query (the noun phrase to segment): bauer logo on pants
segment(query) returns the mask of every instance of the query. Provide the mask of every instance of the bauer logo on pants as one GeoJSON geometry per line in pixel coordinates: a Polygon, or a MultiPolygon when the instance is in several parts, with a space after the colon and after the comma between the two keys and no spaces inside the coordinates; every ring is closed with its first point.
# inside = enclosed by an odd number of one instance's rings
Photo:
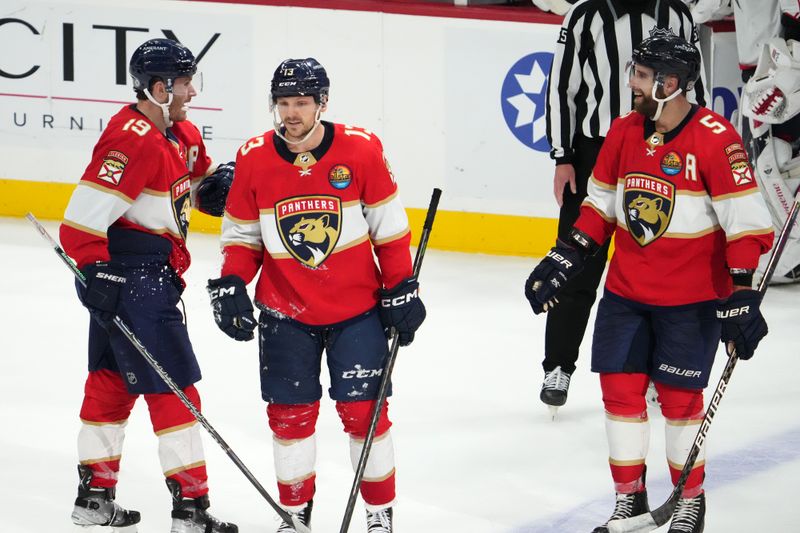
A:
{"type": "Polygon", "coordinates": [[[291,256],[307,266],[317,268],[327,259],[334,249],[339,238],[341,227],[341,202],[338,197],[323,195],[295,197],[280,201],[275,206],[275,215],[279,233],[285,247],[291,256]]]}

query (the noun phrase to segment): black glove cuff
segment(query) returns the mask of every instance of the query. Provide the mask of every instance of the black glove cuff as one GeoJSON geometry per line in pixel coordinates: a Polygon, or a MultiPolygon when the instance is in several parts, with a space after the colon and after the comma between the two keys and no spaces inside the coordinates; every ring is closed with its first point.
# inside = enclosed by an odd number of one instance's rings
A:
{"type": "Polygon", "coordinates": [[[730,268],[729,270],[734,286],[741,286],[752,287],[753,279],[755,270],[751,269],[735,268],[730,268]]]}
{"type": "Polygon", "coordinates": [[[568,244],[573,245],[581,254],[583,260],[588,256],[596,254],[600,247],[598,243],[587,234],[573,227],[570,231],[568,238],[568,244]]]}

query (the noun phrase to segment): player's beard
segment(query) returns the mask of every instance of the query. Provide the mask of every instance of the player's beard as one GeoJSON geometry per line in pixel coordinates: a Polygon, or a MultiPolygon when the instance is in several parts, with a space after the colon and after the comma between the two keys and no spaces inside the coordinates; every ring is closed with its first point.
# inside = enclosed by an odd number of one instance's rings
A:
{"type": "Polygon", "coordinates": [[[288,139],[292,141],[298,141],[304,139],[314,127],[315,124],[313,122],[308,126],[303,122],[296,126],[300,127],[299,133],[295,134],[289,131],[288,125],[285,129],[285,134],[288,139]]]}
{"type": "Polygon", "coordinates": [[[169,113],[170,119],[174,122],[178,122],[183,121],[187,119],[188,109],[188,103],[184,100],[180,102],[173,101],[170,107],[169,113]]]}
{"type": "MultiPolygon", "coordinates": [[[[658,107],[658,103],[649,94],[643,94],[638,99],[634,99],[634,110],[648,118],[653,117],[657,111],[658,107]]],[[[656,93],[660,92],[660,88],[656,93]]],[[[657,96],[662,97],[662,94],[657,96]]]]}

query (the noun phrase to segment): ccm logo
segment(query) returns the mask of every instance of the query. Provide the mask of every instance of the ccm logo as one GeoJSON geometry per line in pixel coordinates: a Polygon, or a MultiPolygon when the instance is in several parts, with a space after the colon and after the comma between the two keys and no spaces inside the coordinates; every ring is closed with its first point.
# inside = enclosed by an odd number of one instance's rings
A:
{"type": "Polygon", "coordinates": [[[115,283],[122,283],[122,284],[126,283],[126,277],[118,276],[102,272],[98,272],[95,276],[99,279],[105,279],[111,281],[115,283]]]}
{"type": "Polygon", "coordinates": [[[216,299],[225,296],[233,296],[235,293],[235,287],[231,286],[226,288],[224,287],[212,289],[209,293],[212,299],[216,299]]]}
{"type": "Polygon", "coordinates": [[[572,262],[565,258],[561,255],[551,250],[548,252],[547,257],[548,257],[567,268],[571,268],[573,266],[572,262]]]}
{"type": "Polygon", "coordinates": [[[691,377],[698,378],[702,375],[702,371],[696,370],[688,370],[679,368],[665,364],[661,364],[659,367],[659,370],[672,374],[679,376],[691,377]]]}
{"type": "Polygon", "coordinates": [[[717,318],[721,319],[730,318],[747,314],[749,314],[749,306],[743,306],[739,308],[730,309],[725,311],[716,311],[717,318]]]}
{"type": "Polygon", "coordinates": [[[382,375],[382,369],[357,369],[343,372],[341,377],[344,379],[351,379],[356,378],[361,379],[374,377],[382,375]]]}
{"type": "Polygon", "coordinates": [[[416,289],[415,291],[402,295],[392,298],[387,298],[381,299],[381,306],[386,308],[402,306],[403,305],[418,297],[418,293],[416,289]]]}

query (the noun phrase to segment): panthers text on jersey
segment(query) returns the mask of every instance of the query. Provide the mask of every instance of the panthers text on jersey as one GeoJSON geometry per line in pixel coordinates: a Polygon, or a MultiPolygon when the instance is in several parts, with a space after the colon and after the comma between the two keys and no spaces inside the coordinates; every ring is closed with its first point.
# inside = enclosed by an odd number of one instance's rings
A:
{"type": "Polygon", "coordinates": [[[380,141],[374,134],[359,128],[324,122],[325,131],[322,144],[310,152],[294,153],[271,131],[252,138],[242,146],[237,156],[236,176],[229,194],[223,224],[222,244],[224,257],[222,275],[235,274],[248,283],[260,272],[254,297],[259,306],[309,325],[335,324],[367,311],[376,305],[378,288],[395,285],[411,274],[410,237],[408,221],[380,141]]]}
{"type": "Polygon", "coordinates": [[[727,297],[733,288],[728,268],[756,268],[760,255],[770,249],[773,237],[771,220],[756,183],[740,137],[729,122],[719,115],[703,107],[695,106],[677,128],[665,134],[656,132],[652,121],[635,111],[617,119],[610,130],[596,163],[576,227],[602,244],[614,233],[615,252],[610,263],[606,284],[607,290],[629,299],[651,305],[678,305],[727,297]]]}
{"type": "Polygon", "coordinates": [[[177,122],[163,135],[152,122],[132,105],[128,105],[112,117],[94,148],[92,158],[69,202],[60,231],[60,238],[66,252],[82,267],[90,263],[109,260],[107,230],[111,225],[162,236],[173,244],[169,262],[180,276],[188,267],[191,260],[185,242],[191,208],[190,196],[192,188],[208,171],[211,164],[198,129],[189,121],[177,122]]]}

